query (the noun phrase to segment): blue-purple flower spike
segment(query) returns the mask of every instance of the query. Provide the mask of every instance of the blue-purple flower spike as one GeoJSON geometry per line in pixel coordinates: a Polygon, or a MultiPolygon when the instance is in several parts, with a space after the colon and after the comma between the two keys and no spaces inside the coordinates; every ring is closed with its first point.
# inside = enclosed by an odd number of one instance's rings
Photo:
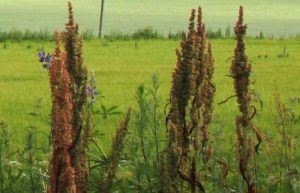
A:
{"type": "Polygon", "coordinates": [[[39,62],[42,63],[42,67],[45,69],[49,70],[51,61],[52,59],[52,55],[48,53],[46,56],[45,51],[41,50],[43,51],[39,51],[37,55],[38,58],[39,56],[39,62]]]}
{"type": "Polygon", "coordinates": [[[93,69],[91,72],[91,80],[90,78],[89,83],[87,87],[87,94],[90,99],[90,104],[94,104],[96,101],[96,96],[98,95],[98,91],[96,89],[96,83],[93,69]]]}

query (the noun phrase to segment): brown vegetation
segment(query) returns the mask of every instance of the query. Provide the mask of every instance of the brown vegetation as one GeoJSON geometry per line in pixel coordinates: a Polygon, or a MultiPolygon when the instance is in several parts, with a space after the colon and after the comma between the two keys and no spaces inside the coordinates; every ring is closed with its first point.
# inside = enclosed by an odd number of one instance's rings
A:
{"type": "Polygon", "coordinates": [[[50,81],[52,97],[52,130],[51,128],[52,133],[53,153],[49,168],[50,179],[50,183],[47,192],[50,193],[76,193],[77,189],[75,183],[75,170],[73,166],[72,167],[71,153],[70,149],[72,145],[73,141],[72,134],[72,112],[73,108],[72,99],[72,95],[70,91],[70,84],[71,84],[68,72],[66,69],[65,60],[66,62],[66,55],[62,53],[59,47],[59,43],[58,43],[55,51],[54,58],[51,64],[50,71],[50,81]]]}
{"type": "Polygon", "coordinates": [[[242,176],[247,185],[248,192],[253,193],[257,192],[257,188],[256,179],[253,173],[256,168],[255,161],[253,161],[255,152],[258,153],[258,148],[260,143],[262,139],[261,135],[258,129],[251,123],[251,119],[255,116],[256,111],[254,106],[251,103],[251,94],[249,90],[250,79],[251,69],[251,64],[249,64],[247,56],[245,52],[245,44],[244,39],[246,32],[247,26],[243,24],[243,7],[240,7],[238,20],[234,29],[236,37],[237,42],[236,47],[234,51],[234,57],[232,61],[231,70],[231,74],[234,81],[234,88],[236,93],[237,101],[240,113],[236,118],[236,129],[238,141],[238,149],[239,169],[242,176]],[[256,134],[257,139],[259,142],[254,148],[254,140],[251,134],[252,129],[256,134]]]}
{"type": "Polygon", "coordinates": [[[212,110],[212,104],[215,88],[212,82],[213,68],[213,60],[210,43],[207,46],[207,38],[205,30],[205,26],[202,22],[202,10],[199,6],[197,17],[197,26],[195,30],[195,10],[192,10],[189,26],[188,34],[182,33],[181,51],[176,50],[177,58],[177,62],[175,70],[173,74],[173,83],[171,93],[171,107],[168,118],[169,130],[169,138],[168,157],[170,184],[172,192],[179,192],[182,188],[182,182],[187,182],[192,192],[200,191],[205,192],[204,187],[201,182],[198,168],[198,161],[199,153],[202,152],[202,158],[206,164],[211,150],[207,148],[208,136],[208,126],[210,122],[212,110]],[[201,140],[201,151],[199,151],[199,143],[201,140]],[[190,117],[192,123],[187,123],[190,117]],[[189,104],[191,105],[188,115],[189,104]]]}

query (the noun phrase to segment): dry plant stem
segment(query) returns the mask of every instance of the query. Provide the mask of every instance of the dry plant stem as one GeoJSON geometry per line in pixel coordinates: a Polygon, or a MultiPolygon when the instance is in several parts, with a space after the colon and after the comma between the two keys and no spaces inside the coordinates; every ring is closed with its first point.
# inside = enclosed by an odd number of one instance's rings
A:
{"type": "Polygon", "coordinates": [[[181,56],[181,60],[182,70],[177,78],[179,78],[181,88],[171,90],[177,93],[171,96],[176,98],[178,111],[179,120],[179,124],[181,129],[181,136],[180,143],[182,150],[181,154],[181,158],[182,164],[186,164],[189,152],[189,132],[190,134],[189,128],[186,122],[186,108],[191,97],[192,79],[193,62],[194,58],[193,59],[194,53],[193,47],[194,41],[194,36],[195,32],[194,28],[195,24],[194,22],[195,18],[195,10],[192,10],[189,27],[189,31],[186,39],[182,41],[181,46],[181,55],[178,51],[178,57],[181,56]],[[184,89],[180,91],[178,89],[184,89]]]}
{"type": "Polygon", "coordinates": [[[194,42],[195,40],[194,46],[195,58],[193,66],[194,76],[193,89],[193,93],[192,106],[190,112],[192,123],[190,130],[190,133],[194,131],[194,143],[195,155],[197,156],[198,155],[199,143],[198,145],[200,132],[199,133],[200,122],[199,124],[200,117],[199,112],[200,114],[200,110],[202,103],[201,97],[201,93],[200,89],[204,79],[204,75],[205,57],[205,53],[206,37],[205,24],[202,23],[202,11],[201,7],[198,8],[197,25],[197,29],[196,33],[194,37],[194,42]]]}
{"type": "MultiPolygon", "coordinates": [[[[167,164],[166,162],[167,168],[167,174],[168,174],[167,178],[168,178],[167,182],[170,183],[166,186],[169,187],[168,191],[163,193],[171,192],[169,193],[178,193],[180,192],[178,174],[177,170],[177,166],[179,163],[179,157],[181,153],[181,149],[179,148],[177,138],[178,140],[178,130],[176,125],[171,122],[170,124],[169,122],[169,133],[168,131],[169,142],[167,152],[167,164]]],[[[174,115],[172,113],[170,116],[172,119],[172,116],[176,116],[176,115],[173,111],[174,115]]]]}
{"type": "Polygon", "coordinates": [[[65,54],[61,53],[58,42],[54,55],[53,61],[51,62],[50,73],[50,80],[52,99],[52,112],[51,116],[52,122],[52,132],[53,152],[49,167],[50,181],[47,191],[47,193],[77,193],[75,181],[75,170],[71,162],[71,154],[70,149],[72,145],[72,112],[73,108],[72,99],[72,94],[70,91],[70,85],[71,83],[68,72],[65,64],[66,58],[65,54]]]}
{"type": "Polygon", "coordinates": [[[113,182],[116,176],[116,172],[118,164],[121,159],[122,154],[124,146],[124,139],[128,131],[128,126],[130,119],[131,112],[131,108],[129,108],[125,117],[125,118],[118,129],[115,136],[113,140],[111,152],[111,154],[109,158],[109,164],[106,178],[105,183],[101,182],[100,181],[101,186],[99,192],[104,193],[111,193],[112,191],[113,182]]]}
{"type": "Polygon", "coordinates": [[[76,174],[76,185],[79,193],[87,193],[88,177],[87,152],[89,136],[90,131],[91,127],[85,127],[84,122],[88,123],[91,121],[85,120],[86,116],[89,120],[90,117],[85,115],[85,106],[87,102],[87,94],[86,90],[87,80],[87,71],[85,67],[83,67],[82,48],[82,40],[78,34],[78,25],[74,23],[73,13],[73,9],[71,4],[69,1],[68,5],[69,9],[69,20],[66,26],[62,36],[66,53],[66,66],[70,76],[71,84],[71,90],[73,99],[72,101],[73,105],[72,120],[72,133],[73,141],[71,149],[71,156],[72,164],[75,170],[76,174]]]}
{"type": "Polygon", "coordinates": [[[254,150],[258,153],[258,147],[261,141],[261,135],[257,127],[256,127],[251,123],[251,119],[255,116],[255,110],[251,113],[251,94],[249,90],[251,66],[248,62],[248,59],[245,52],[245,46],[244,39],[246,32],[247,26],[243,24],[243,7],[240,7],[238,20],[234,29],[236,37],[237,43],[234,53],[234,57],[232,61],[231,69],[231,73],[234,80],[234,87],[236,94],[239,109],[240,113],[236,118],[236,128],[238,143],[239,169],[244,181],[246,182],[247,186],[248,193],[256,193],[257,189],[256,180],[252,173],[254,169],[251,163],[253,156],[254,150]],[[253,139],[249,135],[252,130],[256,133],[256,137],[259,142],[254,148],[253,146],[253,139]]]}
{"type": "Polygon", "coordinates": [[[221,188],[221,192],[225,192],[224,188],[225,189],[227,185],[226,186],[226,182],[225,180],[227,176],[229,171],[228,166],[228,164],[223,160],[217,160],[217,161],[221,166],[222,169],[221,176],[220,184],[221,188]]]}
{"type": "Polygon", "coordinates": [[[169,171],[167,160],[168,161],[169,152],[168,154],[169,149],[165,150],[167,151],[161,153],[161,161],[160,168],[161,182],[160,180],[161,185],[159,191],[160,193],[175,192],[171,190],[171,183],[169,171]]]}
{"type": "Polygon", "coordinates": [[[169,132],[168,161],[168,165],[171,184],[173,192],[179,192],[180,190],[178,175],[178,170],[182,171],[181,170],[186,167],[189,149],[189,129],[186,122],[186,108],[190,99],[191,95],[192,79],[193,53],[193,35],[195,34],[194,25],[195,14],[195,10],[193,10],[190,18],[189,31],[187,36],[183,32],[181,44],[181,51],[176,50],[177,62],[175,70],[173,74],[173,83],[171,91],[171,108],[168,117],[169,117],[168,124],[169,132]]]}
{"type": "MultiPolygon", "coordinates": [[[[196,182],[198,177],[197,176],[196,162],[195,159],[194,157],[191,165],[190,174],[190,178],[192,182],[196,182]]],[[[196,188],[197,188],[196,184],[192,184],[191,182],[191,193],[196,193],[196,188]]]]}
{"type": "Polygon", "coordinates": [[[171,182],[177,185],[176,191],[180,190],[177,181],[182,185],[182,182],[188,182],[192,193],[198,190],[204,193],[204,188],[200,181],[198,171],[198,156],[202,151],[202,155],[205,165],[209,158],[210,150],[207,145],[209,139],[208,128],[211,119],[212,109],[212,104],[215,88],[212,82],[213,68],[213,61],[210,43],[206,54],[206,44],[207,40],[205,26],[202,22],[202,11],[199,6],[197,17],[197,26],[195,31],[195,25],[196,11],[192,10],[189,22],[189,29],[187,35],[183,34],[181,45],[181,50],[176,50],[177,62],[175,70],[173,74],[173,83],[171,93],[171,108],[168,117],[169,139],[168,160],[168,164],[174,166],[176,163],[177,171],[169,171],[171,182]],[[187,124],[187,110],[189,103],[191,104],[190,115],[191,123],[187,124]],[[200,139],[202,143],[202,150],[200,150],[200,139]]]}
{"type": "MultiPolygon", "coordinates": [[[[209,131],[208,131],[211,120],[213,109],[213,100],[215,93],[215,87],[213,82],[212,81],[214,70],[214,60],[212,54],[211,45],[209,42],[207,48],[207,52],[205,55],[205,64],[203,67],[203,77],[202,84],[200,90],[199,96],[201,100],[201,108],[200,108],[198,113],[199,113],[201,117],[198,128],[195,132],[199,129],[199,130],[201,134],[201,147],[200,152],[199,151],[199,147],[195,146],[195,155],[197,162],[198,160],[198,152],[202,154],[201,155],[202,161],[204,168],[205,183],[207,179],[207,168],[208,162],[211,156],[212,148],[208,145],[209,139],[209,131]]],[[[196,169],[198,168],[196,165],[196,169]]],[[[194,139],[197,140],[197,138],[194,139]]]]}
{"type": "MultiPolygon", "coordinates": [[[[198,156],[200,152],[205,169],[207,166],[207,162],[209,159],[211,152],[211,148],[207,146],[209,140],[209,136],[208,127],[210,123],[213,109],[212,104],[214,96],[215,91],[215,87],[212,81],[213,74],[214,70],[214,60],[212,54],[211,48],[211,44],[207,42],[207,37],[206,33],[205,26],[202,21],[202,11],[201,7],[198,8],[197,25],[197,30],[194,39],[194,50],[195,54],[194,73],[195,78],[193,84],[193,97],[191,103],[192,106],[190,111],[190,115],[192,122],[190,129],[190,133],[194,132],[194,139],[193,143],[195,164],[196,176],[198,176],[198,156]],[[201,150],[200,146],[199,141],[201,141],[201,150]],[[207,44],[207,49],[206,51],[206,43],[207,44]]],[[[206,168],[204,173],[206,174],[206,168]]],[[[191,171],[193,168],[191,166],[191,171]]]]}
{"type": "MultiPolygon", "coordinates": [[[[55,56],[50,69],[50,78],[53,103],[52,112],[52,130],[54,151],[52,163],[50,165],[50,174],[52,169],[57,175],[61,171],[55,171],[62,167],[69,167],[69,176],[64,177],[68,183],[71,179],[75,180],[67,186],[72,186],[72,188],[66,187],[63,192],[87,193],[88,181],[87,148],[91,130],[91,114],[85,112],[85,106],[87,103],[87,94],[86,90],[87,78],[87,73],[86,68],[83,67],[82,48],[82,40],[78,35],[78,25],[74,23],[73,12],[71,2],[68,3],[69,13],[68,22],[66,25],[65,30],[61,35],[56,34],[57,42],[61,41],[64,43],[65,53],[61,53],[58,43],[54,56],[55,56]],[[66,155],[67,157],[57,166],[56,159],[62,159],[57,151],[66,155]],[[57,91],[60,87],[65,88],[64,92],[68,93],[68,102],[65,96],[59,96],[59,94],[65,94],[60,91],[57,91]],[[57,130],[66,130],[63,138],[58,138],[57,130]],[[66,143],[66,150],[58,150],[55,148],[60,146],[60,143],[66,143]],[[71,106],[62,112],[63,108],[67,108],[67,105],[71,106]],[[62,122],[65,121],[64,125],[58,125],[64,123],[62,122]],[[61,117],[62,120],[56,117],[61,117]],[[59,113],[62,115],[55,115],[59,113]]],[[[60,185],[55,186],[55,183],[58,183],[63,180],[63,177],[50,179],[50,187],[49,192],[59,192],[64,187],[60,185]]]]}
{"type": "MultiPolygon", "coordinates": [[[[173,184],[178,180],[181,184],[186,181],[189,185],[192,193],[198,190],[204,193],[204,188],[200,181],[198,171],[198,154],[202,151],[203,160],[208,160],[210,150],[207,148],[208,134],[208,124],[210,123],[212,108],[212,101],[214,94],[214,87],[212,83],[213,65],[213,60],[211,52],[211,45],[208,46],[208,50],[206,55],[206,43],[207,39],[205,30],[205,26],[202,22],[202,12],[201,7],[198,7],[197,26],[195,31],[195,25],[196,11],[192,10],[189,22],[189,30],[187,35],[183,34],[181,45],[181,50],[176,52],[177,56],[177,64],[173,76],[173,83],[171,93],[171,108],[168,117],[169,133],[168,164],[171,166],[177,165],[177,171],[169,171],[170,176],[173,184]],[[191,124],[187,124],[187,109],[190,102],[191,108],[189,112],[191,120],[191,124]],[[199,152],[199,142],[202,138],[202,150],[199,152]],[[202,122],[199,116],[204,116],[202,122]]],[[[175,192],[180,190],[178,184],[175,192]]]]}
{"type": "MultiPolygon", "coordinates": [[[[289,144],[289,139],[286,132],[286,129],[288,125],[290,118],[287,108],[281,101],[280,95],[276,87],[275,98],[275,105],[277,113],[276,118],[276,123],[280,130],[281,141],[280,144],[281,145],[280,150],[280,170],[279,168],[280,173],[279,177],[281,193],[282,191],[282,181],[283,165],[286,165],[286,169],[288,173],[290,170],[290,160],[289,153],[290,149],[289,144]]],[[[289,192],[292,192],[292,185],[290,181],[290,179],[288,182],[288,186],[289,192]]]]}
{"type": "Polygon", "coordinates": [[[202,115],[202,121],[200,127],[200,128],[202,135],[202,147],[201,151],[202,155],[202,160],[205,166],[205,168],[210,157],[211,151],[211,147],[208,147],[209,136],[208,127],[211,121],[213,109],[213,100],[215,93],[215,87],[213,82],[212,81],[214,70],[214,60],[212,55],[211,44],[209,43],[208,45],[206,59],[206,65],[204,68],[204,80],[203,85],[201,89],[201,96],[203,103],[201,111],[202,115]]]}

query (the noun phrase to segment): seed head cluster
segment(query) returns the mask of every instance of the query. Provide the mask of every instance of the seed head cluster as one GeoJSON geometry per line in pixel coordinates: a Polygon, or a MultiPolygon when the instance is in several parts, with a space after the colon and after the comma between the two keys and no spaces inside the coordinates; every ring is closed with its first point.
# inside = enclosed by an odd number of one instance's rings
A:
{"type": "Polygon", "coordinates": [[[203,152],[207,161],[208,149],[206,148],[208,139],[208,125],[210,122],[212,111],[212,104],[215,88],[212,82],[213,68],[213,59],[211,49],[211,45],[207,43],[207,37],[205,29],[205,24],[202,23],[202,10],[199,6],[196,20],[196,10],[192,10],[189,22],[188,33],[182,35],[181,50],[176,50],[177,62],[173,75],[171,94],[171,105],[167,121],[169,126],[168,128],[169,136],[168,156],[169,172],[170,184],[172,192],[180,192],[182,185],[181,181],[187,183],[192,192],[199,191],[204,192],[204,188],[199,178],[198,163],[199,145],[201,140],[203,152]],[[197,25],[194,23],[197,19],[197,25]]]}

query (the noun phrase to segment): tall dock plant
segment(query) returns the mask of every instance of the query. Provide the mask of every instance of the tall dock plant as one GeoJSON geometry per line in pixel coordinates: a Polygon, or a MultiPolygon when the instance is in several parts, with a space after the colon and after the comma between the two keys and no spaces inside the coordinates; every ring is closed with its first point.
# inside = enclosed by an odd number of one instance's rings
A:
{"type": "Polygon", "coordinates": [[[244,25],[243,20],[243,7],[241,6],[239,10],[239,15],[238,20],[234,29],[235,34],[237,43],[234,51],[234,55],[231,66],[231,76],[234,80],[234,87],[236,95],[238,106],[240,113],[236,118],[236,129],[238,142],[237,146],[239,170],[241,175],[247,186],[248,193],[257,193],[257,186],[255,172],[256,168],[255,163],[255,153],[258,153],[258,148],[261,141],[261,136],[258,128],[254,126],[251,120],[255,115],[256,110],[252,104],[251,106],[251,94],[249,90],[251,70],[252,66],[248,61],[248,58],[245,51],[245,45],[244,38],[246,33],[247,25],[244,25]],[[258,143],[254,148],[254,140],[252,130],[255,133],[258,141],[258,143]]]}
{"type": "Polygon", "coordinates": [[[52,124],[52,129],[51,127],[52,135],[53,150],[52,157],[50,163],[49,169],[50,181],[47,192],[50,193],[76,193],[75,173],[75,169],[72,163],[71,148],[73,143],[72,132],[72,115],[73,111],[72,94],[70,90],[71,82],[69,74],[66,68],[66,55],[61,52],[58,42],[57,45],[50,68],[50,80],[52,99],[52,112],[51,116],[52,124]]]}
{"type": "Polygon", "coordinates": [[[187,160],[187,158],[189,143],[188,130],[186,120],[186,108],[188,105],[191,95],[192,75],[193,65],[192,67],[193,59],[193,37],[195,33],[194,28],[195,10],[192,10],[189,27],[189,31],[187,35],[184,32],[182,35],[181,47],[181,51],[176,50],[177,60],[175,71],[173,73],[173,78],[171,92],[171,96],[170,100],[171,106],[168,116],[168,131],[169,135],[168,154],[168,169],[170,192],[180,192],[180,184],[178,170],[182,169],[181,168],[181,163],[183,160],[187,160]]]}
{"type": "Polygon", "coordinates": [[[72,117],[72,135],[73,141],[71,149],[72,166],[75,168],[76,176],[76,184],[78,191],[83,193],[87,192],[88,179],[87,154],[87,142],[88,138],[87,133],[91,133],[88,130],[89,127],[84,127],[85,119],[85,106],[87,102],[87,69],[83,66],[82,47],[82,39],[78,33],[78,24],[74,23],[72,4],[68,2],[69,13],[68,22],[65,27],[65,30],[62,35],[62,41],[64,42],[64,46],[66,54],[66,65],[68,72],[70,76],[71,84],[72,102],[73,106],[72,117]]]}
{"type": "Polygon", "coordinates": [[[193,140],[194,156],[196,165],[199,161],[199,154],[201,154],[202,160],[205,167],[209,158],[211,153],[211,149],[208,145],[209,139],[209,134],[208,127],[210,123],[213,110],[213,106],[212,105],[215,92],[215,87],[212,79],[214,71],[214,61],[212,53],[212,48],[211,44],[207,39],[206,27],[203,21],[202,10],[200,6],[198,10],[196,38],[195,36],[196,42],[194,46],[195,54],[196,61],[194,65],[194,74],[193,93],[191,105],[190,115],[192,124],[191,125],[190,133],[194,134],[193,140]]]}
{"type": "Polygon", "coordinates": [[[208,143],[209,141],[209,132],[208,128],[212,118],[213,108],[213,100],[216,90],[215,86],[212,79],[213,79],[214,69],[214,61],[212,53],[211,43],[208,43],[207,52],[206,56],[205,57],[206,61],[206,65],[204,68],[203,79],[203,84],[200,91],[200,96],[202,100],[202,104],[201,113],[202,117],[200,125],[200,129],[202,136],[201,140],[202,142],[201,155],[202,153],[202,160],[205,165],[209,161],[211,153],[211,148],[208,143]]]}
{"type": "MultiPolygon", "coordinates": [[[[72,3],[68,2],[68,8],[69,12],[68,21],[63,32],[57,36],[58,41],[61,41],[64,45],[64,52],[60,51],[59,45],[57,45],[53,62],[51,61],[50,74],[52,93],[52,129],[54,153],[50,167],[50,171],[51,177],[50,188],[52,192],[57,192],[56,186],[52,183],[66,183],[65,179],[53,176],[58,174],[51,169],[52,168],[57,168],[53,162],[61,156],[56,157],[55,148],[60,147],[60,143],[65,143],[64,145],[67,150],[66,154],[68,158],[63,160],[69,163],[65,165],[73,172],[70,172],[70,182],[72,185],[72,191],[76,191],[78,193],[86,193],[88,185],[88,178],[87,153],[88,143],[91,126],[90,120],[91,116],[88,116],[87,109],[87,69],[83,66],[82,47],[82,39],[78,33],[79,25],[74,23],[72,3]],[[64,108],[68,108],[60,113],[65,113],[65,115],[55,115],[64,108]],[[60,89],[65,89],[62,91],[56,91],[60,89]],[[51,178],[57,178],[55,181],[51,178]],[[64,72],[63,76],[60,74],[64,72]],[[60,132],[66,132],[64,134],[60,132]]],[[[61,192],[67,191],[67,189],[63,190],[64,186],[61,186],[62,190],[58,192],[61,192]]]]}
{"type": "Polygon", "coordinates": [[[177,62],[173,77],[170,101],[171,107],[167,119],[169,137],[169,141],[167,155],[169,180],[170,182],[168,191],[173,192],[182,192],[183,182],[187,182],[191,192],[195,192],[199,189],[200,192],[205,192],[204,187],[200,179],[198,161],[199,154],[202,154],[203,160],[207,160],[210,151],[207,147],[208,141],[208,125],[210,122],[212,111],[212,103],[215,91],[215,88],[212,82],[213,68],[213,59],[211,49],[211,45],[207,43],[207,35],[205,30],[205,26],[202,22],[202,10],[199,6],[197,17],[197,26],[195,26],[196,10],[192,10],[187,34],[183,33],[181,44],[181,50],[176,50],[177,62]],[[200,149],[200,144],[202,144],[200,149]]]}

